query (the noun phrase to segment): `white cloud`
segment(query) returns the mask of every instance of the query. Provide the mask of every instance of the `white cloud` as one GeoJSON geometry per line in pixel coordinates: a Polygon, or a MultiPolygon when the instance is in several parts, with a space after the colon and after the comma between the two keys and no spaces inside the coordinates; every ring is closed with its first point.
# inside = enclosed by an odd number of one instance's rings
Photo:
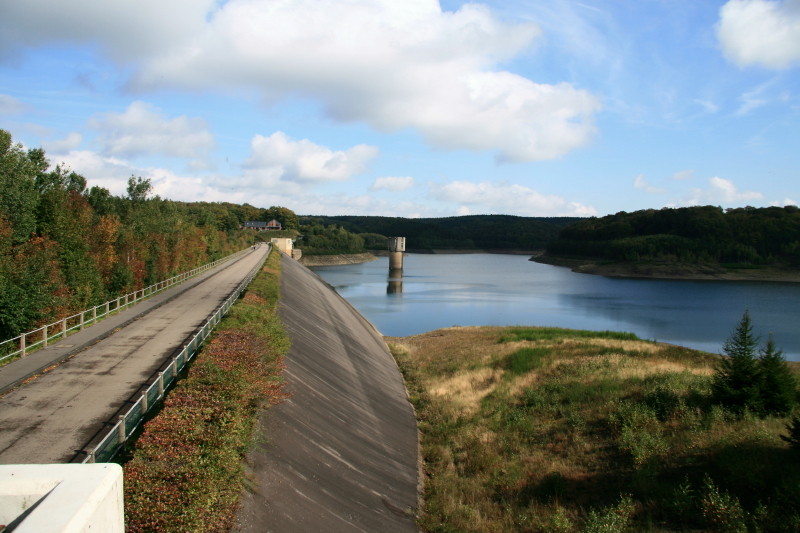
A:
{"type": "Polygon", "coordinates": [[[108,55],[119,61],[128,62],[149,54],[168,53],[173,47],[188,45],[192,36],[203,31],[208,15],[212,12],[218,0],[172,0],[165,2],[158,0],[140,0],[136,2],[98,2],[94,0],[72,0],[68,2],[54,2],[50,0],[27,0],[23,2],[0,2],[0,58],[13,56],[19,46],[55,42],[101,43],[108,55]]]}
{"type": "Polygon", "coordinates": [[[104,113],[96,116],[90,120],[90,126],[100,132],[98,139],[106,155],[129,157],[157,154],[180,158],[197,158],[204,157],[208,151],[215,146],[213,135],[208,131],[207,123],[202,119],[183,116],[169,118],[158,108],[145,102],[135,101],[122,113],[104,113]]]}
{"type": "Polygon", "coordinates": [[[0,116],[18,114],[27,110],[28,106],[17,98],[6,94],[0,94],[0,116]]]}
{"type": "Polygon", "coordinates": [[[436,148],[494,151],[501,160],[529,161],[556,158],[589,142],[595,132],[594,115],[601,108],[597,97],[568,83],[542,84],[498,68],[499,64],[529,48],[542,32],[534,23],[510,23],[499,20],[484,5],[466,4],[454,12],[442,11],[438,0],[345,0],[322,2],[315,0],[177,0],[162,8],[163,2],[146,0],[134,4],[77,0],[63,5],[46,0],[30,0],[18,5],[0,4],[0,35],[6,34],[0,48],[62,40],[81,43],[100,42],[102,50],[131,69],[131,89],[189,88],[194,89],[256,89],[268,100],[293,95],[318,99],[329,116],[341,121],[362,121],[381,130],[415,129],[436,148]]]}
{"type": "Polygon", "coordinates": [[[374,191],[381,190],[386,190],[398,192],[406,190],[414,186],[415,182],[414,177],[378,177],[369,189],[374,191]]]}
{"type": "Polygon", "coordinates": [[[740,66],[748,66],[757,65],[772,69],[784,69],[800,63],[800,0],[730,0],[720,10],[720,19],[717,25],[717,35],[725,55],[729,60],[740,66]]]}
{"type": "Polygon", "coordinates": [[[253,138],[251,156],[245,164],[246,169],[256,170],[273,179],[297,182],[317,182],[346,180],[364,171],[368,162],[379,153],[376,147],[365,145],[358,145],[343,151],[335,151],[306,139],[297,141],[279,131],[268,137],[257,135],[253,138]]]}
{"type": "Polygon", "coordinates": [[[758,200],[763,198],[763,193],[752,191],[742,191],[741,193],[732,181],[718,177],[713,177],[708,180],[709,187],[705,189],[691,189],[685,200],[680,203],[684,205],[737,205],[754,200],[758,200]]]}
{"type": "Polygon", "coordinates": [[[83,140],[83,136],[77,132],[71,132],[64,138],[44,143],[43,147],[48,154],[60,154],[74,150],[78,148],[83,140]]]}
{"type": "Polygon", "coordinates": [[[689,180],[694,178],[694,170],[685,170],[674,173],[671,177],[672,180],[677,181],[684,181],[689,180]]]}
{"type": "Polygon", "coordinates": [[[719,111],[719,106],[714,102],[708,100],[698,99],[694,99],[693,101],[704,108],[705,111],[709,113],[715,113],[719,111]]]}
{"type": "Polygon", "coordinates": [[[454,181],[444,184],[432,184],[430,188],[433,196],[440,200],[460,204],[458,213],[477,213],[486,214],[501,213],[525,216],[590,216],[597,213],[593,207],[574,202],[570,202],[559,196],[542,194],[530,188],[521,185],[507,183],[454,181]]]}
{"type": "Polygon", "coordinates": [[[643,190],[648,193],[653,194],[660,194],[666,192],[665,189],[660,188],[653,186],[648,182],[643,174],[640,174],[635,177],[634,182],[634,187],[637,189],[643,190]]]}
{"type": "Polygon", "coordinates": [[[788,206],[796,206],[798,205],[797,201],[791,199],[787,197],[780,201],[771,202],[770,205],[771,206],[783,207],[788,206]]]}

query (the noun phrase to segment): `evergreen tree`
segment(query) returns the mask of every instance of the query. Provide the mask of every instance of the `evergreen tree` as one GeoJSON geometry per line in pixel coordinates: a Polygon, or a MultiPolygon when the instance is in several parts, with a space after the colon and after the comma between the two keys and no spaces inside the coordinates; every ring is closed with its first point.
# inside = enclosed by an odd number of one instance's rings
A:
{"type": "Polygon", "coordinates": [[[747,409],[757,412],[761,412],[759,389],[759,371],[756,350],[758,338],[753,335],[751,319],[748,310],[744,314],[735,330],[723,345],[724,356],[720,361],[713,377],[712,386],[712,393],[715,401],[735,412],[741,412],[747,409]]]}
{"type": "Polygon", "coordinates": [[[760,403],[763,415],[772,415],[785,416],[790,412],[796,403],[797,395],[797,384],[794,376],[785,361],[782,351],[776,349],[773,338],[770,336],[758,362],[760,403]]]}
{"type": "Polygon", "coordinates": [[[800,453],[800,417],[796,415],[786,427],[789,433],[788,435],[781,435],[781,439],[789,443],[792,448],[800,453]]]}

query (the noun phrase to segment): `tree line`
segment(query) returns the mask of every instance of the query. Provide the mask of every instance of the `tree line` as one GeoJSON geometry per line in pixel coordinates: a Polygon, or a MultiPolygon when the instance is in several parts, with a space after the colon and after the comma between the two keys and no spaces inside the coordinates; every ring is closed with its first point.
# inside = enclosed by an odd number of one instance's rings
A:
{"type": "Polygon", "coordinates": [[[385,236],[405,236],[407,249],[421,251],[439,249],[488,250],[534,250],[543,248],[556,237],[562,228],[581,219],[573,217],[522,217],[507,215],[473,215],[466,216],[435,218],[416,218],[365,216],[301,216],[301,223],[324,225],[336,224],[353,233],[363,235],[366,248],[386,250],[385,236]]]}
{"type": "Polygon", "coordinates": [[[261,215],[265,211],[251,206],[219,203],[182,203],[153,197],[151,181],[133,176],[128,180],[127,196],[117,197],[101,186],[88,187],[85,177],[61,165],[52,165],[41,148],[26,149],[13,141],[9,132],[0,129],[0,341],[31,329],[225,256],[253,242],[253,235],[239,229],[242,222],[261,215]]]}
{"type": "Polygon", "coordinates": [[[618,213],[599,218],[594,217],[581,220],[563,229],[555,240],[547,245],[547,254],[553,256],[567,256],[603,259],[613,261],[675,261],[691,263],[715,263],[733,265],[768,265],[794,267],[800,266],[800,209],[796,206],[757,208],[749,207],[728,209],[712,206],[654,209],[618,213]]]}

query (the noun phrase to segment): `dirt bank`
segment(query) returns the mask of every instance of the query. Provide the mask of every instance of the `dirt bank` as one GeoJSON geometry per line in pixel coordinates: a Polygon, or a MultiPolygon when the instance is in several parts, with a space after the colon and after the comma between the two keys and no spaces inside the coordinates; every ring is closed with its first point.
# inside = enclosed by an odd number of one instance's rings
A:
{"type": "Polygon", "coordinates": [[[320,266],[329,266],[353,264],[369,262],[377,259],[376,256],[370,253],[363,253],[361,254],[349,254],[327,255],[320,255],[304,256],[300,259],[300,263],[307,267],[320,266]]]}
{"type": "Polygon", "coordinates": [[[597,263],[584,260],[580,260],[534,256],[531,260],[547,264],[568,267],[574,272],[599,275],[610,277],[664,279],[738,281],[757,281],[800,282],[800,271],[769,267],[732,269],[717,265],[690,264],[678,263],[597,263]]]}

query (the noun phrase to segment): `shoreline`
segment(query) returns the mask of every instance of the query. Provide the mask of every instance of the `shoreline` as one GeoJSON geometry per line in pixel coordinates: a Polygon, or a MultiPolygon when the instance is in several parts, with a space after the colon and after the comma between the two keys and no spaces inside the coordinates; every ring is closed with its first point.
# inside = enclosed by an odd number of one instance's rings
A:
{"type": "Polygon", "coordinates": [[[298,262],[306,267],[329,266],[335,266],[353,264],[365,263],[377,260],[377,257],[371,253],[363,253],[359,254],[345,254],[323,255],[316,255],[302,256],[298,262]]]}
{"type": "Polygon", "coordinates": [[[534,256],[529,260],[545,264],[569,268],[574,272],[618,278],[653,279],[698,281],[746,281],[769,282],[800,283],[800,271],[769,267],[745,269],[732,269],[717,265],[705,265],[678,263],[642,263],[638,264],[624,263],[599,263],[588,260],[534,256]]]}

